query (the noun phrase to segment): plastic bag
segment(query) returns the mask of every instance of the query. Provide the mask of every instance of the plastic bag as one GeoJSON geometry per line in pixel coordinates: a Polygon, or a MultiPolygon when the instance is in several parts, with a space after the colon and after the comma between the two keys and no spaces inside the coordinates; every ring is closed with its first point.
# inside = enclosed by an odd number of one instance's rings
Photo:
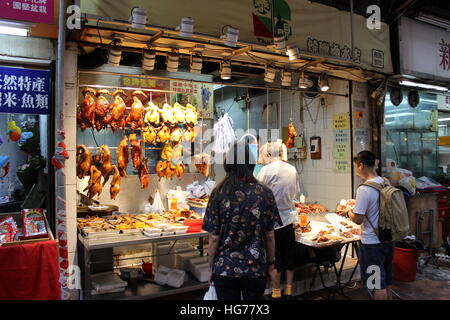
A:
{"type": "Polygon", "coordinates": [[[403,187],[412,195],[414,195],[416,192],[416,187],[415,178],[411,176],[412,177],[406,177],[400,180],[398,184],[398,185],[403,187]]]}
{"type": "Polygon", "coordinates": [[[148,203],[146,204],[144,209],[144,213],[163,213],[165,210],[159,191],[158,189],[155,194],[153,204],[148,203]]]}
{"type": "Polygon", "coordinates": [[[214,286],[210,285],[209,290],[206,292],[203,300],[218,300],[215,288],[214,286]]]}

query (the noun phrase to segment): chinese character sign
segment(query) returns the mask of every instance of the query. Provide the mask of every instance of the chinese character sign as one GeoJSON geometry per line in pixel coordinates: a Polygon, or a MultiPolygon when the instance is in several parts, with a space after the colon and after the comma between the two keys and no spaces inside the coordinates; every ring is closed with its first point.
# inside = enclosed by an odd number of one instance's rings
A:
{"type": "Polygon", "coordinates": [[[439,42],[440,48],[439,52],[440,62],[440,68],[441,66],[443,70],[449,70],[450,68],[450,43],[448,43],[443,39],[442,38],[440,44],[439,42]]]}
{"type": "Polygon", "coordinates": [[[50,88],[50,71],[26,69],[6,67],[0,67],[0,113],[15,113],[38,114],[49,114],[51,101],[50,88]]]}
{"type": "Polygon", "coordinates": [[[11,20],[29,21],[39,23],[54,24],[54,0],[2,0],[0,3],[0,18],[13,19],[11,20]]]}

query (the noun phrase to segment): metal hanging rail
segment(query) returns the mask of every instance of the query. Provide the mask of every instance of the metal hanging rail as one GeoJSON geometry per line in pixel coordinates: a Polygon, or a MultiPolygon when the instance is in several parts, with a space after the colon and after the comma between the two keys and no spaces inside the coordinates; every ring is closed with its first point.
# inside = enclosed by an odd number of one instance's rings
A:
{"type": "MultiPolygon", "coordinates": [[[[329,92],[322,92],[307,90],[296,89],[288,88],[288,89],[281,86],[273,86],[271,87],[259,85],[251,85],[231,83],[221,82],[211,82],[199,80],[191,80],[194,82],[199,83],[203,83],[207,84],[228,86],[235,87],[248,88],[265,90],[269,89],[270,90],[278,90],[282,89],[301,92],[306,93],[321,94],[335,96],[348,97],[348,94],[344,94],[329,92]]],[[[142,78],[142,77],[151,79],[188,81],[190,80],[185,80],[172,77],[157,76],[144,75],[127,75],[133,77],[138,77],[142,78]]],[[[79,70],[79,73],[91,74],[108,75],[122,75],[122,73],[118,73],[107,71],[79,70]]],[[[133,90],[137,90],[134,87],[133,90]]]]}

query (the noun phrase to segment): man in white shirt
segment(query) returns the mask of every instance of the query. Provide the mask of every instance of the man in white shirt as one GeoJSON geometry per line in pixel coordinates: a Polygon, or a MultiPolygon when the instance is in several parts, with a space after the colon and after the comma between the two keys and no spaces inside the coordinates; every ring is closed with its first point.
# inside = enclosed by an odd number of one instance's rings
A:
{"type": "MultiPolygon", "coordinates": [[[[361,240],[362,244],[359,257],[360,263],[361,279],[366,286],[369,277],[374,275],[373,266],[378,267],[380,278],[380,287],[374,291],[374,300],[392,300],[392,294],[391,290],[392,280],[392,267],[394,251],[394,243],[380,243],[374,228],[378,228],[379,210],[379,200],[380,194],[378,190],[369,186],[362,185],[357,189],[356,200],[356,204],[353,213],[349,213],[350,219],[361,226],[361,240]]],[[[373,182],[384,185],[384,179],[377,174],[375,169],[376,159],[375,155],[368,151],[362,151],[353,159],[356,173],[366,182],[373,182]]]]}
{"type": "Polygon", "coordinates": [[[265,165],[261,170],[257,178],[262,183],[269,187],[272,191],[274,195],[283,225],[275,225],[275,264],[276,268],[271,276],[272,284],[272,298],[277,299],[281,299],[281,272],[286,271],[286,285],[284,291],[284,295],[286,299],[292,299],[292,286],[294,275],[294,259],[293,254],[295,247],[295,233],[294,224],[297,214],[293,201],[300,192],[299,182],[299,178],[295,167],[282,160],[282,145],[278,142],[269,143],[263,148],[264,152],[263,157],[265,165]]]}

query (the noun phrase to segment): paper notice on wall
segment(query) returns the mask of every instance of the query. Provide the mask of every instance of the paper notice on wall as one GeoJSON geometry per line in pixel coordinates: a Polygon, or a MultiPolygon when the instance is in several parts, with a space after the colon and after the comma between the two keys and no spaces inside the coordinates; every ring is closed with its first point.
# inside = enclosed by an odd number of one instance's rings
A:
{"type": "Polygon", "coordinates": [[[334,172],[337,173],[349,173],[350,171],[350,162],[347,160],[335,160],[335,165],[334,172]]]}
{"type": "Polygon", "coordinates": [[[212,84],[199,83],[191,81],[172,80],[170,85],[171,91],[176,92],[171,94],[171,104],[177,102],[182,105],[186,105],[188,103],[192,104],[197,110],[199,118],[213,119],[214,113],[214,89],[212,84]]]}
{"type": "Polygon", "coordinates": [[[344,113],[342,114],[337,114],[333,116],[333,129],[336,130],[346,130],[350,129],[350,118],[348,113],[344,113]]]}

